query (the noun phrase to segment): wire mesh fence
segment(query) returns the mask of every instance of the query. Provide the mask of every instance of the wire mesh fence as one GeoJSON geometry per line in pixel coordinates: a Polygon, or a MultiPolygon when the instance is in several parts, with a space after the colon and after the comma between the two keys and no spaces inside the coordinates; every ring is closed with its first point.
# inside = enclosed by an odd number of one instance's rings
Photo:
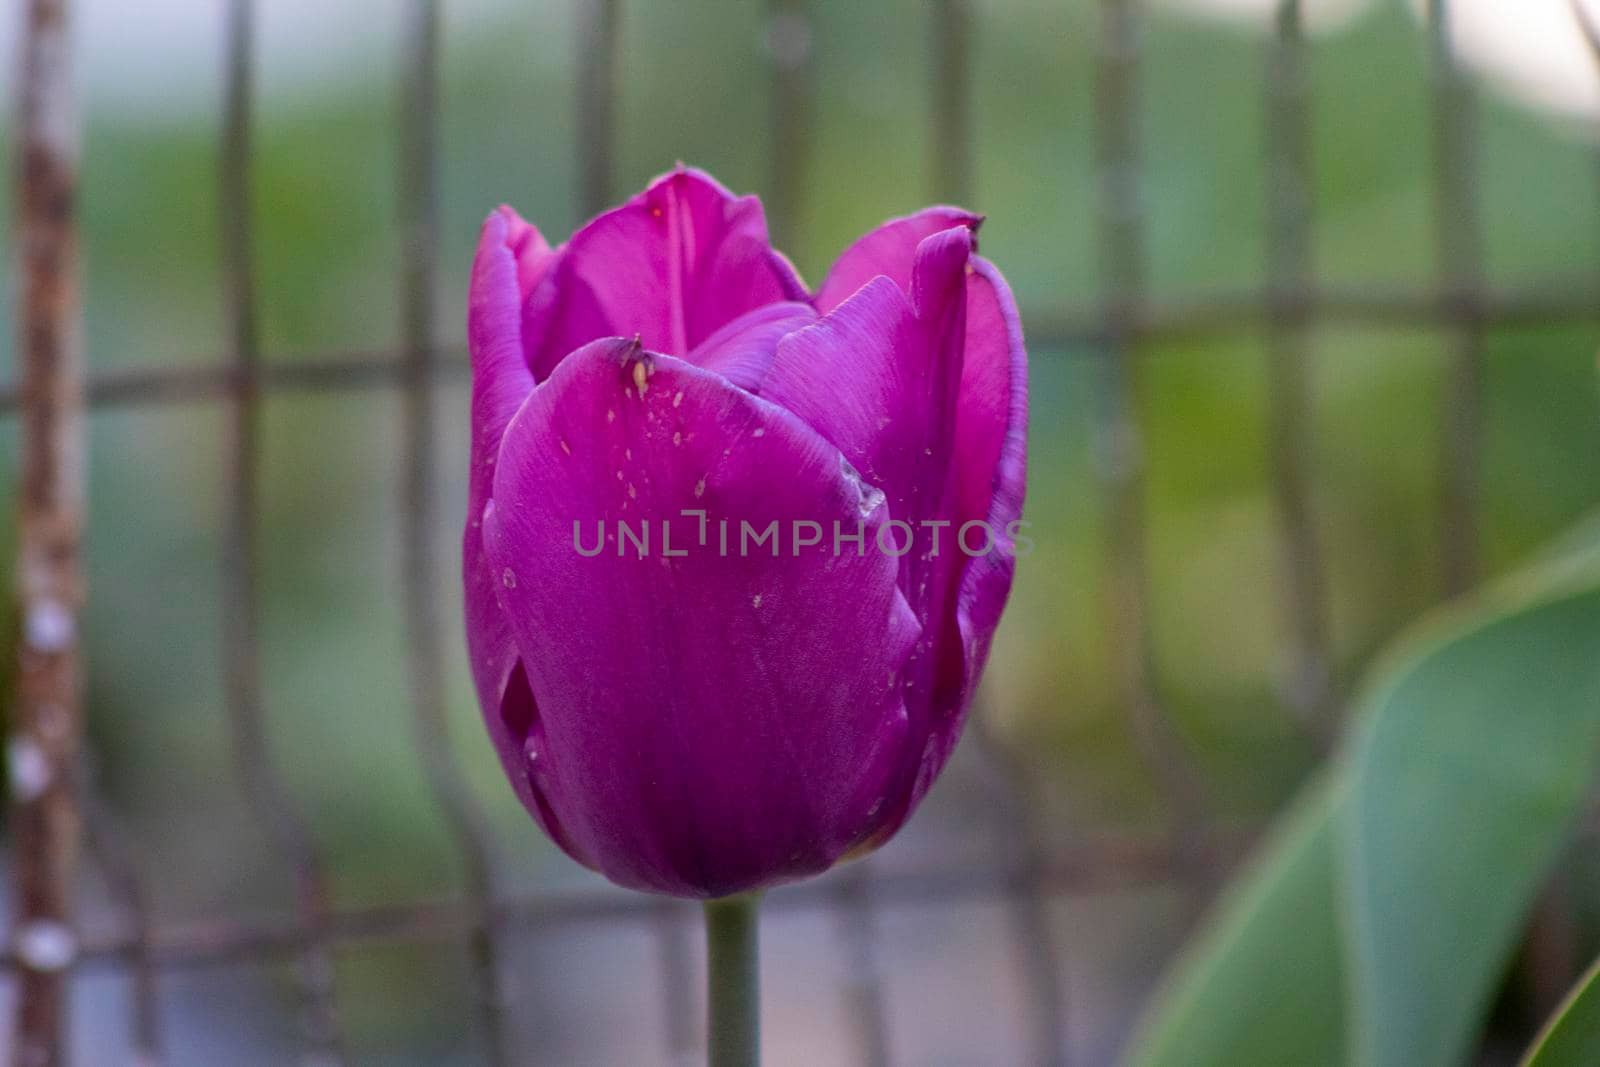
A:
{"type": "MultiPolygon", "coordinates": [[[[400,345],[388,351],[330,352],[285,365],[262,360],[250,212],[257,5],[249,0],[227,4],[219,202],[226,351],[208,360],[86,374],[78,334],[74,192],[77,129],[71,112],[69,0],[26,0],[16,191],[21,262],[19,376],[0,390],[0,413],[21,423],[20,559],[22,646],[10,755],[17,920],[2,962],[17,982],[15,1063],[64,1064],[68,992],[74,976],[107,969],[130,977],[129,1036],[143,1063],[163,1063],[162,984],[176,970],[247,960],[289,961],[295,969],[301,1051],[314,1063],[347,1058],[334,968],[339,952],[378,942],[466,943],[476,966],[478,1024],[491,1063],[523,1061],[505,1018],[517,1005],[504,962],[510,933],[588,923],[643,923],[657,941],[664,1018],[663,1058],[680,1061],[696,1051],[687,1005],[692,951],[678,905],[569,893],[514,894],[498,888],[497,842],[459,767],[446,732],[443,649],[454,633],[432,594],[445,563],[436,540],[436,395],[440,384],[467,375],[465,352],[433,318],[438,262],[440,20],[437,0],[409,0],[399,64],[400,345]],[[85,610],[80,557],[87,420],[108,409],[215,404],[225,425],[224,702],[239,784],[297,889],[284,914],[157,925],[148,914],[149,871],[84,772],[77,617],[85,610]],[[467,876],[457,898],[339,908],[301,803],[274,765],[262,692],[258,594],[260,410],[266,396],[392,391],[401,398],[400,558],[413,736],[432,794],[451,827],[467,876]],[[80,843],[123,919],[115,935],[80,938],[71,913],[80,843]]],[[[1099,297],[1087,305],[1026,309],[1032,346],[1092,351],[1098,377],[1106,570],[1101,596],[1118,701],[1167,803],[1170,831],[1150,838],[1079,834],[1069,849],[1049,844],[1027,762],[993,738],[981,714],[972,731],[1007,795],[995,816],[1004,862],[885,872],[856,866],[771,895],[771,909],[827,912],[850,948],[847,1017],[858,1062],[888,1063],[887,998],[874,952],[873,911],[889,902],[983,898],[1004,905],[1025,1006],[1028,1062],[1067,1063],[1074,1015],[1063,977],[1066,953],[1043,916],[1052,900],[1126,885],[1177,886],[1197,913],[1253,836],[1218,819],[1204,779],[1166,710],[1152,656],[1138,377],[1151,341],[1258,329],[1267,343],[1269,485],[1275,504],[1287,679],[1282,709],[1324,748],[1334,736],[1341,699],[1331,665],[1326,568],[1312,505],[1311,334],[1323,323],[1428,325],[1446,331],[1451,347],[1438,476],[1442,590],[1466,589],[1477,573],[1485,334],[1497,326],[1600,320],[1590,277],[1520,291],[1490,288],[1482,272],[1473,91],[1451,54],[1446,0],[1429,0],[1437,284],[1420,288],[1323,286],[1314,275],[1308,50],[1299,2],[1281,0],[1265,53],[1266,284],[1177,302],[1150,299],[1140,102],[1143,10],[1138,0],[1100,0],[1095,89],[1099,297]]],[[[930,178],[946,200],[970,202],[974,189],[971,51],[982,21],[968,0],[932,0],[927,7],[930,178]]],[[[780,237],[799,215],[816,92],[807,0],[771,0],[768,33],[774,161],[769,203],[780,237]]],[[[621,0],[577,0],[578,196],[586,213],[611,201],[621,0]]]]}

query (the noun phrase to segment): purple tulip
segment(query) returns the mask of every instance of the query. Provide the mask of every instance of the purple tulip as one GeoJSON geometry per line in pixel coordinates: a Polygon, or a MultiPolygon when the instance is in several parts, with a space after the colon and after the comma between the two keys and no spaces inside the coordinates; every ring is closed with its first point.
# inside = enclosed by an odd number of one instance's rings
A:
{"type": "Polygon", "coordinates": [[[491,737],[519,798],[570,856],[625,887],[709,899],[810,876],[890,838],[925,795],[955,746],[1011,583],[1025,475],[1026,359],[1017,309],[1000,272],[974,252],[979,216],[941,206],[881,225],[846,251],[814,294],[769,242],[760,201],[732,195],[703,172],[679,167],[555,247],[506,206],[485,221],[470,284],[469,340],[474,373],[469,511],[463,548],[470,661],[491,737]],[[744,529],[778,533],[750,547],[744,529]]]}

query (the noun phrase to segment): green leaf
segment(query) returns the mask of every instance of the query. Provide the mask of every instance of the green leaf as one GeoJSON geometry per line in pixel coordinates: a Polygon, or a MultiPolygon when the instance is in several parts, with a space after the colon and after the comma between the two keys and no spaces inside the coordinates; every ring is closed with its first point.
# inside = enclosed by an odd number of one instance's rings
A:
{"type": "Polygon", "coordinates": [[[1344,850],[1349,934],[1347,954],[1354,1061],[1365,1064],[1424,1067],[1462,1062],[1531,904],[1586,792],[1600,749],[1600,591],[1591,588],[1435,637],[1375,692],[1364,728],[1356,738],[1344,850]]]}
{"type": "Polygon", "coordinates": [[[1600,509],[1586,514],[1527,564],[1503,579],[1493,583],[1472,604],[1476,613],[1485,614],[1494,604],[1505,610],[1600,584],[1600,509]]]}
{"type": "Polygon", "coordinates": [[[1361,704],[1358,729],[1324,780],[1298,803],[1174,968],[1136,1036],[1129,1062],[1145,1067],[1262,1063],[1400,1065],[1448,1064],[1463,1059],[1535,893],[1574,817],[1600,754],[1600,524],[1588,520],[1537,562],[1423,626],[1386,658],[1361,704]]]}
{"type": "Polygon", "coordinates": [[[1555,1012],[1531,1047],[1521,1067],[1589,1067],[1600,1062],[1600,959],[1576,984],[1563,1003],[1555,1012]]]}
{"type": "Polygon", "coordinates": [[[1337,821],[1346,802],[1339,778],[1329,778],[1305,793],[1280,823],[1249,870],[1227,895],[1218,914],[1181,958],[1135,1041],[1129,1063],[1150,1067],[1236,1067],[1241,1064],[1337,1065],[1344,1060],[1343,972],[1335,910],[1337,821]]]}

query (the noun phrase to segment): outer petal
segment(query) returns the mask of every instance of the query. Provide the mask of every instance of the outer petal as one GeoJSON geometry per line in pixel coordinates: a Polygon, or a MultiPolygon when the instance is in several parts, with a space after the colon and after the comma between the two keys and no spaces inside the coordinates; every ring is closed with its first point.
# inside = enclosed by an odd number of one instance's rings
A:
{"type": "Polygon", "coordinates": [[[901,582],[924,625],[924,642],[903,674],[914,744],[899,791],[902,801],[876,838],[884,841],[908,817],[946,762],[959,736],[1011,584],[1015,565],[1014,522],[1021,518],[1026,466],[1027,372],[1020,318],[1007,285],[994,265],[974,254],[964,265],[963,285],[952,299],[950,261],[936,257],[937,244],[925,247],[931,229],[952,224],[975,230],[980,218],[953,208],[934,208],[880,227],[841,257],[816,299],[826,318],[782,343],[765,395],[798,411],[886,487],[923,487],[890,492],[893,514],[948,521],[932,564],[919,570],[913,555],[904,564],[901,582]],[[960,303],[965,313],[958,325],[946,309],[942,350],[938,329],[919,336],[906,322],[906,306],[897,289],[917,298],[917,318],[938,318],[937,307],[960,303]],[[926,391],[929,381],[949,382],[932,367],[953,365],[948,346],[951,328],[960,334],[959,383],[948,406],[926,391]],[[928,511],[930,479],[945,478],[936,514],[928,511]],[[983,521],[966,542],[976,553],[969,556],[958,539],[964,523],[983,521]]]}
{"type": "Polygon", "coordinates": [[[932,734],[913,794],[913,803],[926,793],[957,742],[1012,583],[1015,566],[1017,523],[1021,518],[1025,494],[1028,404],[1027,361],[1020,316],[1008,285],[993,263],[974,255],[966,289],[966,346],[955,432],[952,525],[958,532],[967,521],[983,520],[988,535],[972,537],[973,556],[960,551],[939,561],[956,572],[939,583],[954,591],[954,605],[939,641],[940,677],[960,680],[959,688],[937,693],[932,734]]]}
{"type": "Polygon", "coordinates": [[[895,560],[874,551],[835,553],[830,542],[794,553],[791,522],[865,524],[868,544],[886,515],[881,494],[862,484],[831,445],[786,412],[681,359],[643,354],[630,342],[606,340],[576,351],[534,392],[506,434],[484,530],[539,716],[527,725],[525,775],[534,794],[548,803],[571,851],[622,885],[689,896],[726,895],[821,871],[874,831],[887,814],[886,789],[904,761],[905,713],[894,679],[919,631],[895,584],[895,560]],[[740,554],[740,522],[758,531],[778,521],[784,541],[776,558],[765,544],[740,554]],[[652,520],[647,553],[620,535],[617,520],[652,520]],[[708,544],[698,546],[699,520],[681,509],[704,510],[708,544]],[[731,524],[729,553],[719,552],[719,522],[731,524]],[[594,556],[596,522],[606,522],[607,540],[594,556]],[[673,553],[661,540],[666,519],[673,553]]]}
{"type": "Polygon", "coordinates": [[[903,291],[910,292],[912,269],[918,247],[927,237],[956,226],[963,226],[976,232],[983,217],[956,207],[937,206],[924,209],[912,215],[890,220],[856,241],[837,260],[813,299],[818,311],[827,314],[875,276],[890,277],[903,291]]]}
{"type": "MultiPolygon", "coordinates": [[[[513,706],[526,703],[526,687],[512,683],[516,654],[509,626],[500,609],[494,591],[495,578],[484,557],[481,516],[491,492],[494,464],[506,426],[533,388],[522,330],[522,307],[525,297],[542,281],[556,257],[537,230],[506,207],[500,207],[484,222],[474,264],[469,296],[468,335],[473,371],[468,517],[463,536],[463,568],[466,632],[470,664],[489,731],[497,749],[503,751],[508,738],[505,719],[529,716],[532,710],[513,706]]],[[[538,808],[524,782],[517,785],[520,797],[538,815],[538,808]]]]}
{"type": "Polygon", "coordinates": [[[598,337],[637,336],[647,349],[683,356],[721,327],[748,311],[774,302],[806,300],[806,291],[788,261],[770,247],[762,206],[755,196],[736,197],[700,170],[680,168],[661,177],[628,203],[594,219],[573,236],[547,293],[537,293],[531,305],[546,317],[532,365],[541,381],[568,352],[598,337]]]}
{"type": "Polygon", "coordinates": [[[968,302],[966,288],[973,233],[960,224],[925,238],[918,247],[908,281],[910,302],[892,278],[875,277],[816,324],[783,339],[760,391],[813,425],[889,495],[891,516],[914,526],[898,535],[909,538],[910,550],[901,556],[899,584],[923,628],[923,637],[901,677],[913,743],[899,771],[890,825],[897,826],[920,796],[915,790],[929,745],[944,737],[949,705],[960,704],[963,687],[962,663],[941,655],[946,638],[956,634],[950,607],[962,562],[951,526],[961,443],[951,431],[958,423],[968,302]]]}

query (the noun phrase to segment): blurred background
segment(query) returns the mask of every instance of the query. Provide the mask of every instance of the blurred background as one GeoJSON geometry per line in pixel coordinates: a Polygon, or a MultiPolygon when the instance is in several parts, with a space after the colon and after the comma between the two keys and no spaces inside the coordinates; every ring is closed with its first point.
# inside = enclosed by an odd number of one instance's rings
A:
{"type": "MultiPolygon", "coordinates": [[[[773,4],[447,0],[441,7],[438,154],[436,588],[451,748],[493,831],[495,896],[524,903],[495,933],[511,1061],[579,1065],[695,1062],[701,1042],[697,913],[619,895],[557,853],[515,803],[483,735],[461,648],[454,548],[465,499],[467,385],[462,347],[468,264],[481,217],[508,201],[555,239],[681,159],[766,200],[777,240],[813,284],[849,240],[887,217],[955,198],[986,214],[981,247],[1010,277],[1030,333],[1033,410],[1028,514],[1034,535],[988,670],[977,730],[906,833],[878,854],[812,887],[775,891],[764,921],[767,1047],[772,1064],[1114,1062],[1164,966],[1256,833],[1315,768],[1372,656],[1409,621],[1478,577],[1502,572],[1599,502],[1600,77],[1567,0],[1452,2],[1450,76],[1421,6],[1389,0],[1107,0],[796,0],[773,4]]],[[[449,916],[468,875],[415,743],[403,584],[402,397],[391,372],[403,331],[400,96],[407,6],[396,0],[262,0],[257,5],[250,210],[260,346],[269,381],[259,414],[259,670],[269,753],[320,854],[338,927],[331,955],[339,1047],[351,1064],[488,1063],[473,947],[460,924],[381,921],[412,902],[449,916]]],[[[85,635],[94,775],[160,944],[225,939],[224,921],[295,921],[294,869],[237,775],[223,673],[224,555],[230,475],[225,391],[115,390],[92,410],[85,635]]],[[[222,285],[220,175],[226,18],[222,0],[79,0],[74,34],[84,119],[81,213],[90,380],[220,364],[230,349],[222,285]]],[[[294,939],[260,949],[159,951],[153,1002],[163,1063],[297,1063],[307,1047],[294,939]]],[[[139,992],[125,953],[105,952],[73,979],[75,1063],[132,1063],[139,992]]],[[[130,898],[86,863],[82,906],[89,943],[127,943],[130,898]]],[[[15,397],[0,421],[0,493],[15,495],[15,397]]],[[[0,18],[0,62],[14,85],[22,3],[0,18]]],[[[1512,976],[1498,1028],[1521,1035],[1532,1023],[1512,976]]],[[[10,570],[17,531],[0,525],[0,569],[10,570]]],[[[0,333],[15,354],[15,308],[6,303],[0,333]]],[[[1570,951],[1594,943],[1580,914],[1570,951]]]]}

